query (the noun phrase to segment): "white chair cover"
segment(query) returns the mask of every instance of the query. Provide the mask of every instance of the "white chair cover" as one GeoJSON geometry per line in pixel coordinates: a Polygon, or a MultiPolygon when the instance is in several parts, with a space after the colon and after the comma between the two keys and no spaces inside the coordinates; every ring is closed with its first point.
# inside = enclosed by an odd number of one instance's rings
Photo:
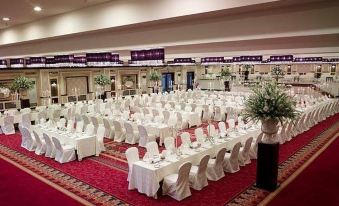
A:
{"type": "Polygon", "coordinates": [[[46,148],[45,157],[55,158],[55,156],[56,150],[54,144],[51,139],[48,135],[49,134],[43,133],[43,139],[44,139],[46,144],[46,148]]]}
{"type": "Polygon", "coordinates": [[[207,165],[210,158],[210,156],[209,155],[205,155],[200,161],[199,165],[197,166],[192,166],[192,167],[189,174],[189,179],[190,185],[193,189],[197,190],[201,190],[202,188],[207,186],[208,184],[206,173],[207,169],[207,165]]]}
{"type": "Polygon", "coordinates": [[[32,135],[28,129],[24,127],[22,127],[22,134],[24,137],[25,142],[24,144],[24,148],[25,148],[30,151],[35,151],[36,146],[36,142],[34,138],[33,139],[32,135]]]}
{"type": "Polygon", "coordinates": [[[189,146],[191,143],[191,137],[189,133],[188,132],[184,132],[180,134],[182,145],[185,147],[189,147],[189,146]]]}
{"type": "Polygon", "coordinates": [[[148,142],[146,145],[146,149],[149,155],[152,156],[161,154],[159,152],[159,150],[157,142],[153,141],[152,142],[148,142]]]}
{"type": "Polygon", "coordinates": [[[196,129],[195,130],[195,136],[197,141],[202,144],[203,143],[204,143],[206,139],[206,135],[204,133],[202,128],[198,128],[196,129]]]}
{"type": "Polygon", "coordinates": [[[226,125],[225,122],[219,122],[218,125],[219,130],[220,134],[220,136],[225,137],[227,133],[226,125]]]}
{"type": "Polygon", "coordinates": [[[131,147],[127,149],[125,153],[127,160],[129,168],[128,176],[127,180],[130,181],[131,176],[133,167],[133,163],[137,161],[139,161],[139,155],[138,148],[136,147],[131,147]]]}
{"type": "Polygon", "coordinates": [[[125,122],[124,125],[126,132],[126,137],[125,142],[129,144],[134,144],[138,142],[139,140],[139,135],[138,131],[134,131],[134,130],[131,124],[127,122],[125,122]]]}
{"type": "Polygon", "coordinates": [[[239,156],[238,160],[239,159],[240,166],[245,166],[247,164],[251,163],[250,157],[249,155],[249,151],[251,147],[251,142],[252,144],[253,137],[251,137],[247,139],[245,143],[244,147],[240,148],[239,156]]]}
{"type": "Polygon", "coordinates": [[[220,179],[225,176],[223,168],[223,164],[224,158],[226,152],[226,148],[223,148],[219,150],[217,154],[216,159],[211,159],[208,161],[207,172],[207,176],[208,180],[216,181],[220,179]]]}
{"type": "Polygon", "coordinates": [[[94,128],[93,124],[88,124],[85,129],[85,133],[90,136],[94,134],[94,128]]]}
{"type": "Polygon", "coordinates": [[[146,144],[149,142],[155,141],[155,136],[148,135],[147,131],[145,127],[141,125],[138,125],[139,137],[139,146],[144,147],[146,147],[146,144]]]}
{"type": "Polygon", "coordinates": [[[78,133],[82,133],[83,131],[84,125],[84,121],[78,121],[76,125],[76,132],[78,133]]]}
{"type": "Polygon", "coordinates": [[[36,146],[35,153],[38,155],[44,154],[46,151],[46,144],[44,140],[40,138],[40,136],[36,133],[38,132],[34,131],[33,132],[35,139],[37,147],[36,146]]]}
{"type": "Polygon", "coordinates": [[[166,150],[171,152],[172,153],[176,152],[175,151],[175,141],[173,137],[166,137],[164,141],[164,143],[166,150]]]}
{"type": "Polygon", "coordinates": [[[241,143],[239,142],[234,145],[232,150],[231,153],[226,153],[224,159],[224,169],[225,171],[230,173],[234,173],[240,170],[238,158],[239,158],[239,153],[241,145],[241,143]]]}
{"type": "Polygon", "coordinates": [[[55,160],[59,162],[60,163],[64,163],[72,161],[76,159],[75,150],[71,145],[62,146],[60,142],[57,138],[53,137],[52,136],[52,140],[54,144],[56,149],[55,160]]]}
{"type": "Polygon", "coordinates": [[[257,155],[258,143],[261,142],[262,139],[264,134],[262,133],[257,136],[259,137],[257,137],[255,142],[252,142],[251,147],[249,153],[250,158],[253,159],[257,159],[257,155]]]}
{"type": "Polygon", "coordinates": [[[115,138],[114,137],[114,128],[110,123],[108,120],[109,119],[104,118],[103,121],[103,122],[105,129],[105,137],[111,139],[115,138]]]}
{"type": "Polygon", "coordinates": [[[97,142],[96,147],[97,145],[96,152],[97,157],[100,153],[100,152],[105,151],[105,148],[103,140],[104,138],[105,131],[105,127],[101,125],[98,127],[97,134],[97,142]]]}
{"type": "Polygon", "coordinates": [[[189,174],[192,164],[189,162],[187,162],[182,164],[179,168],[179,170],[178,174],[175,174],[169,175],[164,178],[162,189],[163,193],[163,195],[168,195],[177,200],[178,201],[180,201],[185,198],[189,196],[191,196],[191,194],[189,186],[189,174]]]}
{"type": "Polygon", "coordinates": [[[114,120],[113,123],[115,136],[114,137],[114,141],[119,142],[121,142],[125,140],[125,133],[126,133],[125,129],[122,128],[120,122],[114,120]]]}
{"type": "Polygon", "coordinates": [[[14,134],[15,133],[14,122],[14,116],[5,116],[4,119],[4,125],[1,126],[1,129],[5,135],[6,135],[14,134]]]}

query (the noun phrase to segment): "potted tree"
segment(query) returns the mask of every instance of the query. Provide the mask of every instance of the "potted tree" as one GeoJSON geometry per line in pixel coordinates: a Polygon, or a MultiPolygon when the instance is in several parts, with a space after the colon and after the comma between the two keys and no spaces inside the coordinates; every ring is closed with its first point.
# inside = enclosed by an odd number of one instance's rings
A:
{"type": "Polygon", "coordinates": [[[28,96],[28,91],[34,87],[34,81],[23,76],[19,76],[14,79],[11,85],[11,89],[14,91],[19,92],[20,96],[21,108],[25,108],[30,107],[30,102],[28,96]]]}
{"type": "Polygon", "coordinates": [[[158,81],[160,80],[160,76],[159,72],[158,72],[154,70],[152,71],[151,71],[149,75],[149,79],[153,84],[153,93],[157,91],[158,90],[157,86],[158,88],[158,81]]]}
{"type": "Polygon", "coordinates": [[[273,77],[276,81],[277,83],[280,77],[281,79],[284,75],[284,71],[280,68],[280,65],[275,65],[272,70],[271,72],[271,76],[273,76],[273,77]]]}
{"type": "Polygon", "coordinates": [[[245,103],[245,107],[241,115],[242,115],[245,121],[252,121],[256,122],[260,121],[262,123],[261,130],[264,134],[262,142],[258,144],[257,176],[257,186],[263,189],[274,190],[277,186],[278,163],[279,153],[279,143],[276,135],[279,128],[279,121],[282,125],[287,120],[294,120],[299,114],[295,107],[296,103],[293,98],[289,96],[285,90],[279,87],[275,81],[265,83],[262,87],[253,88],[253,94],[249,96],[245,103]]]}
{"type": "Polygon", "coordinates": [[[101,74],[97,76],[94,79],[95,84],[97,85],[96,92],[97,95],[95,96],[99,96],[102,99],[106,98],[105,97],[105,93],[103,93],[104,86],[111,84],[111,81],[109,77],[105,75],[101,74]]]}
{"type": "Polygon", "coordinates": [[[230,73],[229,67],[225,67],[227,68],[222,69],[220,74],[223,79],[224,79],[224,83],[225,91],[230,91],[230,85],[229,81],[231,76],[231,71],[230,73]]]}

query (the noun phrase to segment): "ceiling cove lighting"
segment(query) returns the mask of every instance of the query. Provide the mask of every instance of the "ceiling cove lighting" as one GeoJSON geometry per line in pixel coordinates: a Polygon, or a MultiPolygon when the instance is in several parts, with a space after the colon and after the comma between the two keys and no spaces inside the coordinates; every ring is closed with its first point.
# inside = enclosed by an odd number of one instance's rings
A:
{"type": "Polygon", "coordinates": [[[10,21],[10,18],[8,17],[3,17],[2,20],[5,21],[10,21]]]}
{"type": "Polygon", "coordinates": [[[42,8],[40,6],[36,6],[32,9],[34,9],[34,11],[38,12],[42,11],[42,8]]]}

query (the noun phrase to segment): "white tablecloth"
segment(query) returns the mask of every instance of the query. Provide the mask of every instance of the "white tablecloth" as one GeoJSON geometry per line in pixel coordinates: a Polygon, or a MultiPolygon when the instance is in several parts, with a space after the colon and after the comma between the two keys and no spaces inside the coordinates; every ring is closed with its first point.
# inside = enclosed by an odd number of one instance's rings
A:
{"type": "Polygon", "coordinates": [[[183,150],[183,154],[179,160],[175,157],[170,157],[170,160],[162,161],[159,168],[155,168],[154,164],[152,164],[142,161],[138,161],[133,164],[132,172],[131,177],[129,184],[129,189],[137,189],[139,192],[151,197],[156,197],[157,192],[160,187],[160,183],[165,176],[175,173],[177,173],[179,166],[185,162],[190,162],[194,165],[197,165],[202,157],[206,155],[210,155],[211,157],[215,157],[217,152],[222,148],[232,149],[234,145],[238,142],[244,142],[247,138],[251,137],[255,138],[262,132],[258,129],[247,132],[246,134],[239,134],[235,137],[228,140],[220,139],[216,139],[214,146],[209,143],[206,144],[206,148],[203,147],[198,150],[190,149],[183,150]]]}
{"type": "Polygon", "coordinates": [[[33,128],[39,135],[41,138],[43,133],[49,134],[50,138],[55,137],[59,139],[62,144],[67,144],[71,145],[76,149],[78,157],[78,160],[82,160],[82,158],[90,156],[93,156],[97,154],[97,144],[96,137],[94,136],[89,136],[83,133],[69,133],[62,131],[54,129],[51,129],[51,127],[43,127],[40,125],[34,125],[33,128]]]}

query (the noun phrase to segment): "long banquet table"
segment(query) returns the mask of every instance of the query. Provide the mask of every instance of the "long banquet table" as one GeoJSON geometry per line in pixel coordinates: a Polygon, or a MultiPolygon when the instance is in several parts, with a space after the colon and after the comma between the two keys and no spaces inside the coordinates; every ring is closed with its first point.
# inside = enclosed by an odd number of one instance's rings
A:
{"type": "Polygon", "coordinates": [[[160,183],[165,176],[172,174],[177,173],[179,166],[185,162],[190,162],[194,165],[197,165],[202,157],[206,155],[210,155],[211,157],[215,157],[217,152],[222,148],[226,148],[230,151],[237,142],[244,142],[247,138],[252,137],[256,138],[260,134],[261,130],[257,128],[255,129],[251,129],[246,133],[238,133],[237,137],[234,133],[230,134],[231,138],[223,139],[215,138],[215,144],[211,144],[209,143],[199,148],[199,150],[186,148],[183,152],[179,160],[174,154],[167,160],[161,161],[160,166],[156,168],[155,164],[151,164],[146,161],[141,160],[133,163],[132,172],[131,177],[129,183],[129,190],[136,189],[141,193],[145,194],[151,197],[157,198],[157,192],[160,187],[160,183]]]}

